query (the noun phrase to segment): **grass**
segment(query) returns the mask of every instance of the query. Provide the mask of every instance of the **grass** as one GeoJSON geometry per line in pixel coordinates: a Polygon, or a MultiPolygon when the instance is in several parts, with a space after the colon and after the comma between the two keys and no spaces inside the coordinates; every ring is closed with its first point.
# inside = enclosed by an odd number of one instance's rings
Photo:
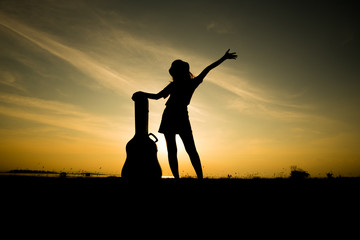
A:
{"type": "Polygon", "coordinates": [[[229,197],[235,197],[239,194],[246,196],[255,196],[274,195],[285,198],[291,195],[302,196],[320,196],[321,194],[328,195],[340,195],[346,192],[349,196],[357,192],[360,185],[360,178],[338,177],[334,177],[332,173],[327,174],[327,177],[321,178],[311,178],[307,172],[295,166],[293,166],[289,177],[267,178],[263,178],[256,176],[249,178],[240,178],[229,175],[223,178],[206,178],[202,180],[189,177],[182,178],[178,180],[171,178],[164,178],[150,182],[149,179],[140,179],[130,182],[125,180],[120,177],[91,174],[69,174],[62,172],[34,171],[35,170],[21,170],[11,171],[6,174],[0,175],[0,186],[11,191],[24,192],[31,191],[44,192],[42,193],[50,192],[54,193],[63,191],[72,192],[80,191],[90,195],[95,191],[97,191],[109,194],[124,192],[132,192],[135,188],[148,193],[150,188],[159,193],[176,191],[180,194],[188,194],[192,193],[196,195],[200,193],[207,195],[225,195],[229,197]]]}

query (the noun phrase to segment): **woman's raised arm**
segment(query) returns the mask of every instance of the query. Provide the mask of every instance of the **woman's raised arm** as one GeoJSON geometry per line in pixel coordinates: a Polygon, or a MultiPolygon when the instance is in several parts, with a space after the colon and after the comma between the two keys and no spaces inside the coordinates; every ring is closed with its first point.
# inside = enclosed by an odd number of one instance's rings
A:
{"type": "Polygon", "coordinates": [[[222,57],[218,60],[207,67],[200,73],[198,77],[202,79],[204,79],[207,74],[214,68],[218,66],[223,62],[228,59],[236,59],[237,57],[236,52],[230,53],[230,49],[228,49],[223,57],[222,57]]]}

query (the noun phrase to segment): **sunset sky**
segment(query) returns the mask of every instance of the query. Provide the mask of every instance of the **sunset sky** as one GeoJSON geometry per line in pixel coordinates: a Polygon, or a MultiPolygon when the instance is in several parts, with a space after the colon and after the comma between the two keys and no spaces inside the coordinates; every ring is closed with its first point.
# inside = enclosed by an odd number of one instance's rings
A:
{"type": "MultiPolygon", "coordinates": [[[[134,111],[131,96],[135,91],[157,92],[163,89],[171,79],[168,70],[173,60],[180,59],[189,62],[191,72],[196,76],[207,66],[222,56],[228,48],[238,53],[237,61],[228,60],[210,73],[196,91],[189,107],[190,120],[203,167],[205,177],[235,176],[240,177],[254,176],[273,177],[288,175],[291,166],[295,165],[309,172],[312,177],[323,177],[329,172],[344,176],[360,176],[360,27],[359,8],[355,1],[260,1],[256,0],[214,1],[182,0],[178,1],[68,0],[57,1],[13,0],[0,0],[0,171],[15,169],[30,169],[64,171],[86,171],[119,174],[126,158],[125,145],[134,136],[134,111]]],[[[158,157],[164,175],[171,175],[163,135],[157,132],[166,100],[150,100],[149,130],[158,136],[158,157]]],[[[196,176],[180,140],[179,143],[179,167],[181,176],[196,176]]]]}

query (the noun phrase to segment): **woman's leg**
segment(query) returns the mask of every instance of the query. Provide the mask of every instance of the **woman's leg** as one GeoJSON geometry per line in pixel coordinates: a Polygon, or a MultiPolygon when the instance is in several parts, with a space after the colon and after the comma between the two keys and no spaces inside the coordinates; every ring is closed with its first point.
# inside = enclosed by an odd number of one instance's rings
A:
{"type": "Polygon", "coordinates": [[[174,177],[177,179],[179,178],[178,163],[177,154],[177,150],[175,134],[165,134],[166,144],[167,144],[168,156],[169,165],[174,177]]]}
{"type": "Polygon", "coordinates": [[[192,164],[199,180],[203,178],[203,174],[202,170],[201,163],[195,144],[192,132],[190,130],[189,132],[181,133],[179,134],[184,144],[186,150],[190,158],[192,164]]]}

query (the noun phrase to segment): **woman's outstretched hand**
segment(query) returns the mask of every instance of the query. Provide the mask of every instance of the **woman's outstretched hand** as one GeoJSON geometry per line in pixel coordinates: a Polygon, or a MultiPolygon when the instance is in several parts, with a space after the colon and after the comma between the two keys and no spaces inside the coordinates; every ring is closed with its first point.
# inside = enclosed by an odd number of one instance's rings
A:
{"type": "Polygon", "coordinates": [[[229,48],[223,57],[225,59],[236,59],[237,57],[237,56],[236,52],[231,53],[229,52],[230,50],[229,48]]]}

